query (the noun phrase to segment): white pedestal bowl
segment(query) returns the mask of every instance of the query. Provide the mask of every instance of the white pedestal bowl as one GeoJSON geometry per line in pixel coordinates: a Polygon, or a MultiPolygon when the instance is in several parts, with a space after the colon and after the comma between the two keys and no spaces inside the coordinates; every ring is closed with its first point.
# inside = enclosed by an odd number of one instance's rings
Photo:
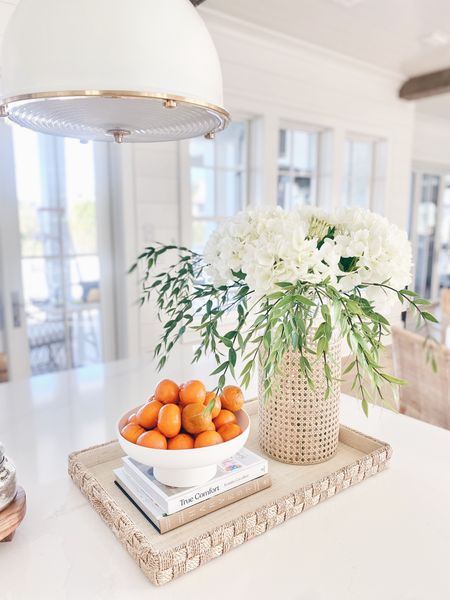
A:
{"type": "Polygon", "coordinates": [[[143,464],[153,467],[155,478],[162,483],[174,487],[191,487],[205,483],[215,476],[217,469],[217,464],[231,457],[243,447],[247,441],[250,429],[250,421],[246,412],[242,409],[236,413],[237,421],[242,430],[240,435],[226,442],[212,446],[194,449],[176,450],[161,450],[143,447],[128,441],[119,433],[127,421],[129,416],[137,411],[139,407],[129,411],[121,417],[117,425],[118,440],[125,453],[130,457],[143,464]]]}

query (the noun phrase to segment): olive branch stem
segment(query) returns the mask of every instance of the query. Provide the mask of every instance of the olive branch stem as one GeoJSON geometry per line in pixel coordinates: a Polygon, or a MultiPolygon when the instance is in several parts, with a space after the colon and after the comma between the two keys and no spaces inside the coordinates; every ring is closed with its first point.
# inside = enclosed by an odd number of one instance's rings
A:
{"type": "MultiPolygon", "coordinates": [[[[158,317],[163,324],[163,332],[154,352],[159,370],[163,368],[172,349],[188,329],[195,331],[201,340],[193,356],[193,363],[211,352],[217,364],[211,375],[218,376],[216,393],[223,389],[228,373],[244,387],[248,387],[259,357],[265,398],[269,398],[277,381],[284,355],[290,348],[299,354],[299,373],[304,376],[311,388],[315,386],[312,376],[314,362],[321,360],[326,383],[325,398],[330,394],[332,385],[335,381],[329,361],[329,348],[336,331],[346,340],[354,358],[343,373],[354,371],[353,389],[357,388],[361,392],[363,410],[367,415],[370,393],[362,376],[367,375],[375,393],[382,399],[381,381],[385,381],[394,386],[402,385],[402,381],[386,372],[378,362],[383,338],[390,330],[389,322],[364,295],[364,289],[375,287],[383,288],[387,293],[395,293],[402,304],[407,302],[425,324],[436,321],[435,317],[422,308],[429,303],[410,290],[397,290],[388,283],[363,283],[350,292],[341,292],[328,280],[315,284],[302,281],[276,283],[274,292],[259,298],[247,283],[245,273],[237,272],[227,284],[214,286],[205,279],[207,264],[202,256],[183,247],[158,245],[146,248],[129,271],[143,268],[141,305],[155,295],[158,317]],[[178,259],[161,273],[153,275],[154,269],[168,251],[178,252],[178,259]],[[231,313],[237,318],[236,324],[228,331],[223,331],[225,319],[231,313]],[[239,374],[235,373],[240,358],[242,363],[239,374]]],[[[353,260],[348,260],[348,269],[354,269],[353,260]]],[[[215,401],[211,401],[206,410],[212,410],[215,401]]]]}

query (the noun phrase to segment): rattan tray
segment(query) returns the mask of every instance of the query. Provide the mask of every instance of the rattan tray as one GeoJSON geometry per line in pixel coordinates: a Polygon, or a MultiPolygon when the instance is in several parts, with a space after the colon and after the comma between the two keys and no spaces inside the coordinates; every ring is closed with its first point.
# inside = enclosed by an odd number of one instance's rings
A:
{"type": "MultiPolygon", "coordinates": [[[[181,575],[190,571],[282,523],[288,519],[383,470],[392,454],[390,446],[351,429],[341,426],[337,455],[325,463],[308,466],[294,466],[269,460],[269,469],[272,479],[272,487],[167,533],[161,536],[114,484],[113,469],[120,465],[123,453],[117,441],[73,453],[69,458],[69,473],[95,509],[134,559],[147,578],[157,585],[162,585],[181,575]]],[[[260,452],[257,442],[257,414],[252,414],[252,431],[247,446],[260,452]]],[[[250,414],[256,412],[256,406],[250,406],[248,410],[250,414]]]]}

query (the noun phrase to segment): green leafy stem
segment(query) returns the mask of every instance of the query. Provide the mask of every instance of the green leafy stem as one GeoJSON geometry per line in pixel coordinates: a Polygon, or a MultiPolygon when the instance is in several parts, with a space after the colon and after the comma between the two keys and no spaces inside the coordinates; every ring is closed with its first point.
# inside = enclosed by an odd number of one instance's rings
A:
{"type": "MultiPolygon", "coordinates": [[[[364,288],[377,287],[396,294],[400,302],[417,314],[418,320],[427,324],[438,320],[423,308],[430,303],[409,289],[397,290],[388,283],[365,283],[348,293],[341,292],[327,280],[317,284],[305,282],[280,282],[276,284],[277,291],[261,298],[247,285],[245,273],[233,271],[233,278],[227,285],[215,286],[207,282],[205,272],[207,266],[202,255],[183,247],[158,244],[145,249],[130,270],[134,272],[140,265],[143,271],[141,305],[155,295],[159,318],[163,324],[163,333],[154,351],[159,370],[163,368],[172,349],[188,329],[194,330],[201,340],[194,353],[193,362],[197,362],[202,356],[213,355],[217,365],[212,374],[218,376],[217,391],[223,389],[228,373],[244,387],[248,386],[259,358],[265,398],[270,398],[285,354],[289,350],[298,351],[299,371],[314,390],[313,368],[317,361],[322,361],[326,384],[325,397],[330,394],[335,379],[329,357],[330,349],[336,334],[345,338],[354,357],[343,374],[353,372],[353,389],[359,390],[362,400],[362,408],[367,416],[369,399],[376,395],[383,401],[382,382],[397,386],[405,382],[388,373],[380,363],[383,337],[390,333],[390,323],[363,294],[364,288]],[[177,251],[177,261],[155,275],[156,267],[163,256],[170,251],[177,251]],[[236,317],[230,330],[224,331],[225,318],[231,314],[236,317]],[[237,374],[238,359],[241,367],[237,374]]],[[[436,363],[432,352],[426,355],[436,369],[436,363]]],[[[207,408],[211,411],[214,405],[213,400],[207,408]]]]}

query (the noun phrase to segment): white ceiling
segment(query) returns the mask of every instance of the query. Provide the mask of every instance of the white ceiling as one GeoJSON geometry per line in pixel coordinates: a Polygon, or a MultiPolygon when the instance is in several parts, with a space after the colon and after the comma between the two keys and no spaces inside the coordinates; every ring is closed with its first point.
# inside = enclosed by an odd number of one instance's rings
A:
{"type": "MultiPolygon", "coordinates": [[[[450,44],[436,48],[426,44],[423,39],[436,31],[450,37],[450,0],[207,0],[206,6],[270,29],[316,44],[392,71],[403,73],[405,76],[450,67],[450,44]]],[[[450,118],[450,94],[419,101],[418,107],[421,111],[450,118]]],[[[19,0],[0,0],[0,39],[15,6],[19,0]]]]}
{"type": "Polygon", "coordinates": [[[346,7],[338,2],[350,3],[350,0],[209,0],[205,5],[251,22],[368,62],[389,70],[409,74],[414,74],[450,66],[450,44],[445,47],[433,48],[423,43],[422,39],[437,30],[450,35],[450,0],[353,0],[353,6],[346,7]]]}
{"type": "MultiPolygon", "coordinates": [[[[425,43],[424,39],[435,33],[450,39],[450,0],[208,0],[205,5],[261,26],[286,34],[375,65],[382,68],[409,76],[450,67],[450,45],[435,47],[425,43]]],[[[450,93],[417,101],[417,109],[421,112],[450,119],[450,93]]]]}

